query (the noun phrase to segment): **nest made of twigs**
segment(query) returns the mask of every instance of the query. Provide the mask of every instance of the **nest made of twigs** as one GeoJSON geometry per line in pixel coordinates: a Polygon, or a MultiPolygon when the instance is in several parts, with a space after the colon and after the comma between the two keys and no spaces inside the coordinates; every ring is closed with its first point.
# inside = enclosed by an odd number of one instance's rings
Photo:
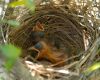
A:
{"type": "MultiPolygon", "coordinates": [[[[85,51],[85,40],[87,40],[91,38],[92,39],[92,37],[94,38],[96,37],[91,34],[94,34],[90,28],[87,28],[80,25],[77,21],[75,16],[74,16],[69,12],[68,11],[65,7],[63,7],[63,11],[61,8],[53,6],[52,7],[50,6],[46,6],[41,8],[37,10],[36,10],[35,14],[33,14],[29,12],[29,14],[25,14],[20,17],[19,20],[20,22],[21,20],[21,27],[19,27],[19,28],[12,31],[11,32],[9,36],[10,40],[10,42],[16,45],[17,46],[22,48],[26,53],[27,55],[27,49],[32,46],[36,43],[36,39],[31,37],[33,30],[32,32],[33,27],[35,27],[37,22],[39,22],[44,25],[45,38],[48,42],[56,44],[58,44],[60,45],[60,49],[66,52],[66,56],[67,54],[69,57],[69,58],[79,54],[80,52],[85,51]]],[[[83,57],[78,56],[79,60],[80,59],[80,63],[81,63],[81,59],[79,58],[83,57]]],[[[90,39],[91,44],[94,40],[91,40],[90,39]]],[[[87,52],[86,52],[87,54],[89,53],[87,52]]],[[[55,44],[54,46],[56,46],[55,44]]],[[[24,52],[23,54],[25,54],[24,52]]]]}
{"type": "Polygon", "coordinates": [[[35,39],[33,40],[31,36],[33,27],[36,26],[36,22],[39,22],[44,25],[44,27],[46,35],[45,37],[48,41],[56,43],[57,42],[58,42],[60,46],[61,45],[68,49],[73,50],[75,50],[75,54],[76,53],[79,51],[85,50],[84,49],[83,32],[83,27],[77,23],[77,22],[73,16],[69,14],[64,12],[58,8],[52,7],[49,6],[49,7],[44,8],[40,10],[36,11],[36,13],[34,14],[29,15],[29,17],[28,17],[22,21],[22,23],[20,28],[16,30],[13,30],[10,35],[10,41],[16,45],[24,49],[26,49],[31,46],[34,45],[34,41],[35,39]]]}

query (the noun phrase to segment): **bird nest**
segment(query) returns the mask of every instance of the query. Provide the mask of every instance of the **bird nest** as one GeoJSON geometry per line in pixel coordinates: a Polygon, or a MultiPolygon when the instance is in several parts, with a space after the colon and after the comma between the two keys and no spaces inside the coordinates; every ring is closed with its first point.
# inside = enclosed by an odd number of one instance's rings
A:
{"type": "MultiPolygon", "coordinates": [[[[24,57],[26,59],[29,55],[33,58],[32,54],[31,56],[30,53],[30,51],[28,49],[33,46],[39,41],[43,41],[51,45],[53,51],[58,51],[54,53],[57,55],[57,53],[61,53],[60,55],[64,54],[65,55],[61,57],[67,56],[64,58],[64,62],[66,63],[63,67],[63,69],[72,69],[70,70],[75,71],[77,70],[76,67],[75,67],[82,58],[83,52],[87,50],[90,45],[91,47],[91,43],[94,41],[94,37],[91,35],[94,34],[91,29],[85,27],[79,24],[79,23],[76,18],[78,17],[72,15],[66,8],[67,7],[63,7],[63,11],[61,8],[57,7],[46,6],[39,9],[38,8],[34,14],[29,12],[28,13],[18,17],[18,19],[21,23],[21,26],[19,28],[15,29],[12,30],[9,36],[10,42],[19,47],[22,48],[22,57],[24,57]],[[34,33],[33,29],[38,26],[38,27],[42,27],[43,29],[44,34],[45,34],[43,38],[39,38],[39,39],[31,35],[35,34],[34,33]],[[93,33],[90,33],[91,32],[93,33]]],[[[45,70],[55,73],[54,72],[58,73],[57,72],[61,73],[65,74],[63,73],[69,74],[64,71],[64,73],[60,71],[54,70],[55,71],[48,69],[45,70]]],[[[72,72],[70,74],[75,76],[79,75],[77,74],[72,72]]],[[[39,64],[42,63],[45,65],[45,63],[39,61],[39,64]]],[[[58,65],[54,64],[52,65],[58,67],[56,66],[58,65]]],[[[79,65],[80,67],[84,62],[79,65]]],[[[34,53],[36,57],[37,54],[34,53]]],[[[45,77],[48,76],[47,73],[45,77]]],[[[48,62],[47,64],[46,66],[48,66],[48,62]]],[[[29,59],[28,59],[29,61],[31,60],[29,59]]],[[[43,74],[42,76],[44,76],[43,74]]],[[[62,76],[64,76],[63,74],[62,76]]],[[[35,61],[35,58],[34,59],[35,61]]],[[[57,75],[56,76],[57,78],[57,75]]]]}

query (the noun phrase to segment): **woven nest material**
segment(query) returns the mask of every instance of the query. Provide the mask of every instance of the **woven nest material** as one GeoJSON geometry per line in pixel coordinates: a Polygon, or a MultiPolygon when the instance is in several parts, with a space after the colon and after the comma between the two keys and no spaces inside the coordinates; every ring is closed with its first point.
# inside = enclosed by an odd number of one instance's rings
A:
{"type": "Polygon", "coordinates": [[[80,52],[85,50],[85,48],[83,36],[83,27],[79,24],[78,23],[75,19],[75,17],[74,17],[68,13],[63,12],[63,11],[58,8],[52,7],[48,6],[50,7],[43,7],[43,8],[36,11],[35,14],[31,14],[33,13],[27,15],[23,15],[23,17],[20,17],[21,25],[21,27],[12,31],[10,34],[9,38],[10,38],[11,43],[15,44],[15,45],[20,47],[24,50],[28,50],[26,49],[34,45],[36,40],[36,39],[31,37],[32,33],[33,26],[34,27],[35,27],[37,22],[39,22],[44,25],[45,38],[47,41],[55,44],[59,44],[60,48],[61,49],[67,53],[69,53],[66,55],[70,55],[70,58],[73,54],[75,55],[80,52]],[[23,18],[24,17],[26,18],[23,18]]]}

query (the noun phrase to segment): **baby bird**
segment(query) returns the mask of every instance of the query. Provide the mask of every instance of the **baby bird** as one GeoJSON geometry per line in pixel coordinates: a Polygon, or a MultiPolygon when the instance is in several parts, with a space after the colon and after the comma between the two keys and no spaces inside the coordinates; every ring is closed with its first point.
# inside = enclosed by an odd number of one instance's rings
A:
{"type": "MultiPolygon", "coordinates": [[[[63,58],[57,57],[59,56],[54,54],[56,53],[52,50],[51,49],[49,45],[45,42],[43,41],[41,41],[39,42],[32,47],[29,48],[29,50],[34,50],[32,51],[36,50],[38,53],[38,55],[36,57],[37,60],[46,59],[50,61],[51,63],[56,64],[60,62],[61,61],[63,61],[63,58]]],[[[61,63],[56,66],[61,66],[65,64],[66,63],[62,62],[61,63]]]]}
{"type": "Polygon", "coordinates": [[[31,32],[30,36],[34,43],[32,44],[35,44],[39,41],[43,39],[45,35],[44,28],[43,24],[39,22],[36,22],[36,24],[33,28],[31,32]]]}
{"type": "MultiPolygon", "coordinates": [[[[33,45],[35,46],[29,47],[31,48],[27,49],[31,51],[31,56],[34,56],[32,57],[36,56],[35,59],[37,60],[46,59],[50,61],[51,63],[55,63],[54,64],[59,62],[63,60],[64,59],[57,56],[59,55],[55,55],[56,51],[55,53],[51,48],[50,45],[48,45],[44,39],[45,34],[44,29],[43,23],[42,25],[40,22],[37,22],[35,26],[35,28],[34,26],[32,32],[33,30],[33,32],[31,36],[34,40],[36,44],[33,45]]],[[[58,65],[59,66],[64,65],[64,62],[63,62],[58,65]]]]}

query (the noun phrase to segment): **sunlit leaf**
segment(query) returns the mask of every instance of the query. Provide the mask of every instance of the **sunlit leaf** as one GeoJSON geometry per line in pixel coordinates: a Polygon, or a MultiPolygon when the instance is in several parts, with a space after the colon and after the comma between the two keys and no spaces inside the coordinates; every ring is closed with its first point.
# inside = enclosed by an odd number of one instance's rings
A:
{"type": "Polygon", "coordinates": [[[16,20],[8,20],[7,23],[12,26],[16,27],[20,26],[20,23],[16,20]]]}
{"type": "Polygon", "coordinates": [[[96,63],[90,67],[85,71],[83,72],[87,73],[91,72],[100,68],[100,62],[99,62],[97,63],[96,63]]]}
{"type": "Polygon", "coordinates": [[[22,5],[27,7],[28,8],[32,11],[36,10],[35,9],[35,1],[33,0],[17,0],[19,1],[15,1],[9,4],[9,6],[14,7],[18,6],[22,6],[22,5]]]}
{"type": "Polygon", "coordinates": [[[25,4],[24,0],[18,0],[20,1],[15,1],[9,4],[9,6],[13,7],[20,6],[25,4]]]}

